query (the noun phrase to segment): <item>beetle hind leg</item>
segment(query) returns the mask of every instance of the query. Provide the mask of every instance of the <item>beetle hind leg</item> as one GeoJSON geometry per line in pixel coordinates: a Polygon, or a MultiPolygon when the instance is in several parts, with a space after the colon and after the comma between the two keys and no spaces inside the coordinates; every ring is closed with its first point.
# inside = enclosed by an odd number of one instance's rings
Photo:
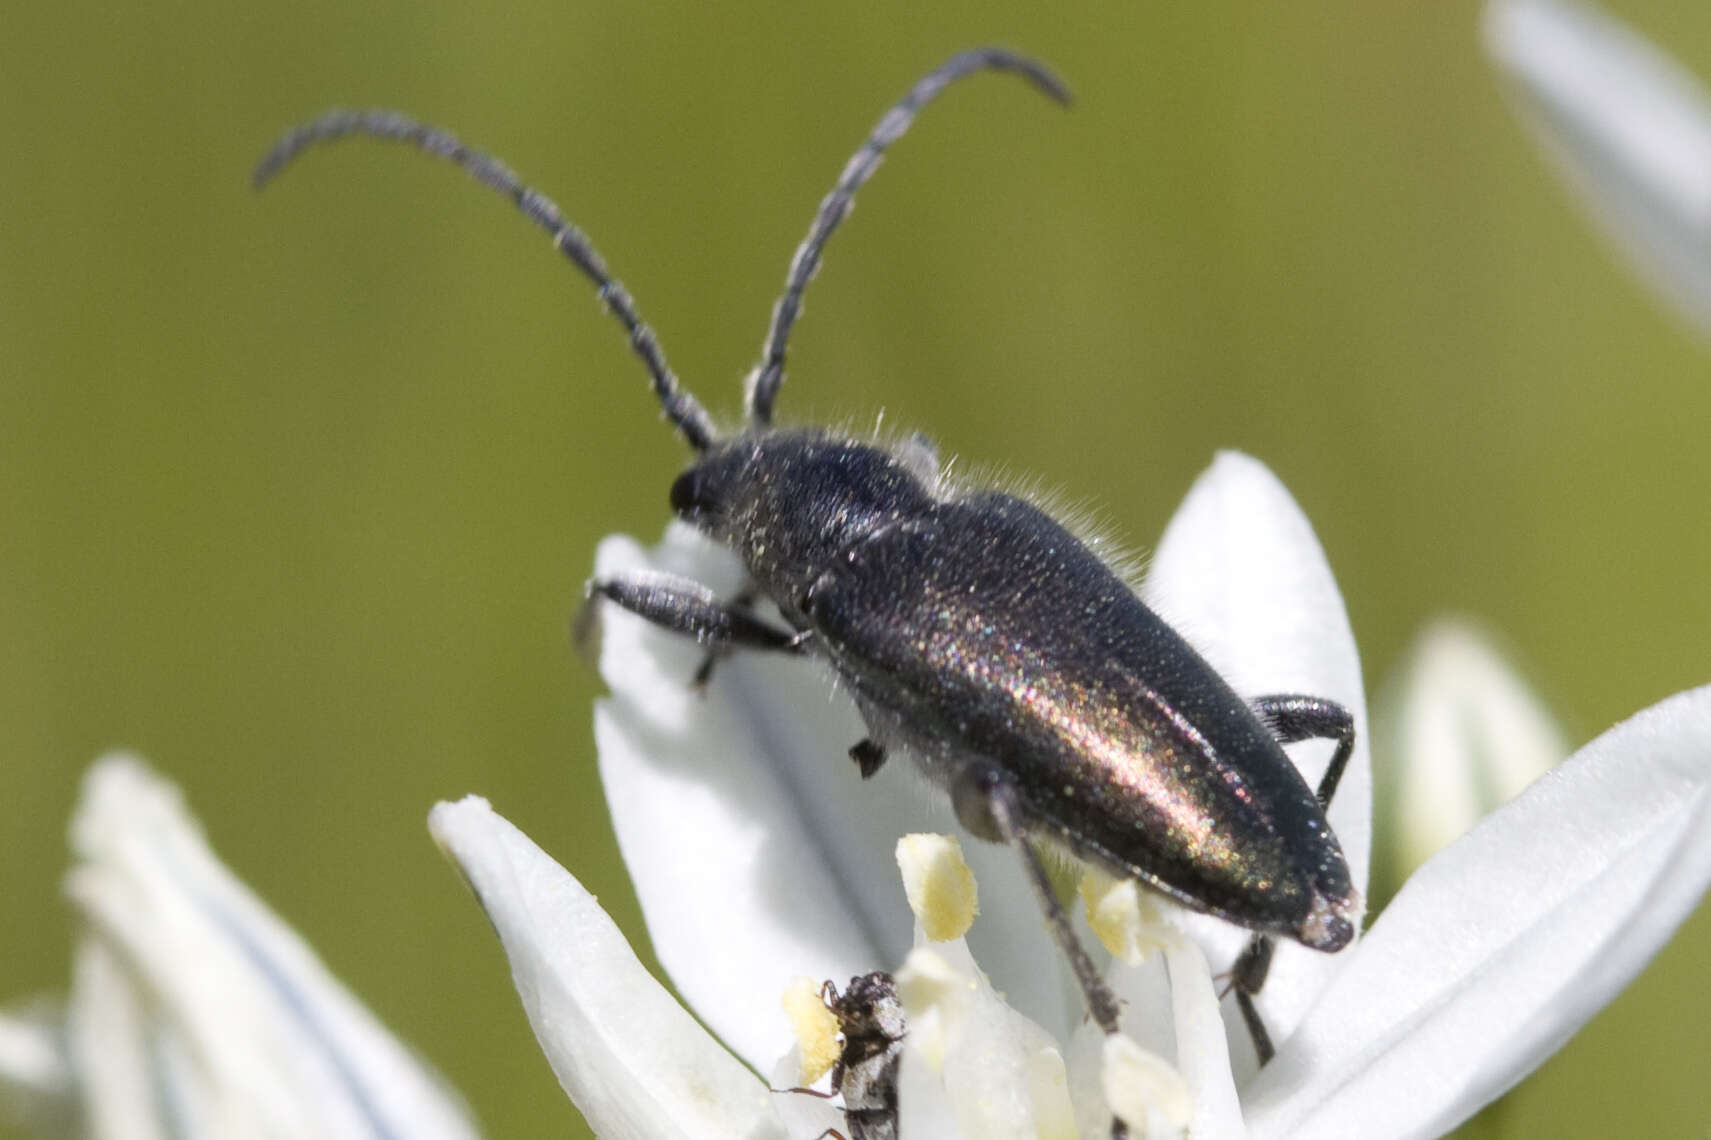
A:
{"type": "Polygon", "coordinates": [[[1340,704],[1321,698],[1299,695],[1269,695],[1254,698],[1251,703],[1253,709],[1282,744],[1290,744],[1312,739],[1330,739],[1338,742],[1332,758],[1320,780],[1316,793],[1321,808],[1328,808],[1351,757],[1355,741],[1355,728],[1352,714],[1340,704]]]}
{"type": "MultiPolygon", "coordinates": [[[[1251,702],[1254,710],[1282,744],[1289,744],[1311,739],[1335,739],[1337,746],[1315,792],[1321,808],[1328,808],[1352,755],[1356,735],[1352,714],[1340,704],[1321,698],[1289,694],[1260,696],[1251,702]]],[[[1254,1001],[1267,980],[1275,945],[1273,937],[1254,934],[1231,968],[1231,983],[1241,1015],[1248,1029],[1259,1064],[1263,1067],[1275,1054],[1275,1048],[1254,1001]]]]}
{"type": "Polygon", "coordinates": [[[1254,935],[1232,965],[1230,987],[1234,990],[1238,1009],[1248,1030],[1259,1066],[1264,1067],[1275,1055],[1275,1046],[1254,1001],[1266,981],[1275,945],[1274,939],[1264,935],[1254,935]]]}

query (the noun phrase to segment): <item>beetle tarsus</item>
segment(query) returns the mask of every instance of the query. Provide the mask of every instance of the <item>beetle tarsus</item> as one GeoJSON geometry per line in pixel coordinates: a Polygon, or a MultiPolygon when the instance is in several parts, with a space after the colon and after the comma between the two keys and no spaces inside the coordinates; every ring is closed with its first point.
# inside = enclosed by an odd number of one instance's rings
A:
{"type": "Polygon", "coordinates": [[[1263,1067],[1270,1062],[1275,1055],[1275,1047],[1254,1003],[1253,996],[1239,987],[1236,991],[1237,1004],[1252,1041],[1259,1067],[1263,1067]]]}
{"type": "Polygon", "coordinates": [[[1276,942],[1269,936],[1255,935],[1247,944],[1232,966],[1230,973],[1230,989],[1234,991],[1238,1007],[1251,1039],[1258,1063],[1263,1068],[1275,1054],[1275,1048],[1254,1000],[1267,980],[1276,942]]]}
{"type": "Polygon", "coordinates": [[[857,765],[862,779],[869,779],[879,771],[887,757],[886,750],[869,738],[864,738],[849,749],[849,756],[857,765]]]}

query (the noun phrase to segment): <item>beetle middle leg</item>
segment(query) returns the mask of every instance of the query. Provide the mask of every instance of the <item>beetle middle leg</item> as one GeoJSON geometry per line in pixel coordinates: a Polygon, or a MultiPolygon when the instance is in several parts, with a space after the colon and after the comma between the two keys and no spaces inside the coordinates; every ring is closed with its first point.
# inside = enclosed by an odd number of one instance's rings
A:
{"type": "MultiPolygon", "coordinates": [[[[1326,699],[1297,695],[1271,695],[1254,698],[1251,706],[1282,744],[1289,744],[1311,739],[1334,739],[1338,744],[1315,793],[1321,807],[1328,808],[1351,757],[1355,739],[1353,716],[1342,706],[1326,699]]],[[[1253,935],[1233,965],[1230,976],[1240,1013],[1247,1027],[1261,1067],[1274,1057],[1276,1049],[1253,1001],[1266,982],[1276,941],[1268,935],[1253,935]]]]}
{"type": "MultiPolygon", "coordinates": [[[[1051,882],[1043,862],[1030,837],[1024,811],[1014,786],[994,768],[977,767],[960,775],[952,795],[959,821],[979,838],[1005,842],[1016,851],[1055,941],[1071,965],[1091,1018],[1108,1037],[1119,1032],[1120,1004],[1075,932],[1051,882]]],[[[1127,1140],[1129,1130],[1123,1120],[1112,1118],[1110,1140],[1127,1140]]]]}
{"type": "MultiPolygon", "coordinates": [[[[708,587],[691,579],[653,571],[634,571],[609,578],[592,580],[587,587],[588,598],[604,598],[658,626],[694,638],[709,650],[709,661],[734,648],[800,653],[806,634],[777,628],[759,619],[739,600],[735,603],[723,601],[708,587]]],[[[698,683],[710,669],[706,662],[697,673],[698,683]]]]}

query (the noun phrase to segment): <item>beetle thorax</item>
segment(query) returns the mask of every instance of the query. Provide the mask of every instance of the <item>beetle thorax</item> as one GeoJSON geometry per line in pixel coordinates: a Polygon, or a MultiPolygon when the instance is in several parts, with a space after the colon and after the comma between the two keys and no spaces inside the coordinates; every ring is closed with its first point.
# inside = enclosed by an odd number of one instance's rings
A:
{"type": "Polygon", "coordinates": [[[672,509],[703,531],[736,551],[765,593],[788,609],[839,555],[885,527],[915,517],[930,507],[934,498],[915,470],[882,445],[861,442],[816,429],[748,433],[717,445],[675,481],[671,494],[672,509]]]}

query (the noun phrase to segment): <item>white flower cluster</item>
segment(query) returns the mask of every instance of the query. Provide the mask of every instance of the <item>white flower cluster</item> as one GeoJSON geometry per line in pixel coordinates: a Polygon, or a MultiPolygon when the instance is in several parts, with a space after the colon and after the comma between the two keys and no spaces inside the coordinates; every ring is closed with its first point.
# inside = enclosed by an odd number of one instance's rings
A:
{"type": "Polygon", "coordinates": [[[217,860],[175,790],[129,756],[111,756],[91,768],[70,830],[74,861],[65,890],[80,919],[71,992],[64,1009],[39,1008],[19,1017],[0,1016],[0,1107],[12,1108],[43,1136],[136,1140],[293,1140],[376,1140],[395,1136],[431,1140],[475,1140],[478,1134],[458,1096],[443,1084],[326,970],[309,947],[217,860]]]}
{"type": "MultiPolygon", "coordinates": [[[[972,848],[982,893],[976,918],[972,873],[936,839],[896,842],[935,810],[899,765],[862,787],[840,746],[857,735],[852,712],[801,662],[726,661],[703,698],[686,691],[696,652],[623,613],[607,615],[601,667],[613,690],[598,712],[602,774],[659,955],[715,1039],[642,967],[613,923],[573,877],[477,797],[435,808],[429,828],[465,877],[500,937],[537,1039],[568,1093],[601,1138],[813,1138],[846,1125],[835,1103],[796,1093],[799,1052],[779,1002],[798,975],[838,980],[876,969],[894,970],[909,1023],[898,1077],[900,1137],[1106,1139],[1114,1110],[1136,1136],[1373,1138],[1440,1136],[1521,1078],[1634,976],[1690,911],[1711,881],[1711,687],[1682,694],[1636,716],[1575,753],[1427,860],[1356,944],[1333,956],[1282,946],[1261,1003],[1280,1052],[1262,1071],[1214,986],[1242,937],[1099,875],[1082,884],[1091,928],[1111,951],[1106,976],[1124,1001],[1123,1034],[1105,1041],[1082,1021],[1073,991],[1004,850],[972,848]]],[[[328,975],[305,945],[214,860],[172,788],[120,757],[93,769],[75,823],[69,893],[85,922],[68,1009],[0,1018],[0,1098],[48,1137],[471,1137],[463,1108],[328,975]]],[[[1364,716],[1358,667],[1340,600],[1311,530],[1281,485],[1256,461],[1226,454],[1196,485],[1157,551],[1147,591],[1244,686],[1326,692],[1364,716]]],[[[1440,708],[1486,701],[1485,723],[1505,724],[1500,688],[1468,694],[1457,675],[1420,667],[1405,702],[1436,768],[1478,763],[1503,734],[1443,737],[1428,730],[1440,708]]],[[[600,571],[641,563],[716,577],[718,553],[677,527],[653,555],[619,538],[602,546],[600,571]]],[[[1366,868],[1368,760],[1361,751],[1332,815],[1358,874],[1366,868]]]]}

